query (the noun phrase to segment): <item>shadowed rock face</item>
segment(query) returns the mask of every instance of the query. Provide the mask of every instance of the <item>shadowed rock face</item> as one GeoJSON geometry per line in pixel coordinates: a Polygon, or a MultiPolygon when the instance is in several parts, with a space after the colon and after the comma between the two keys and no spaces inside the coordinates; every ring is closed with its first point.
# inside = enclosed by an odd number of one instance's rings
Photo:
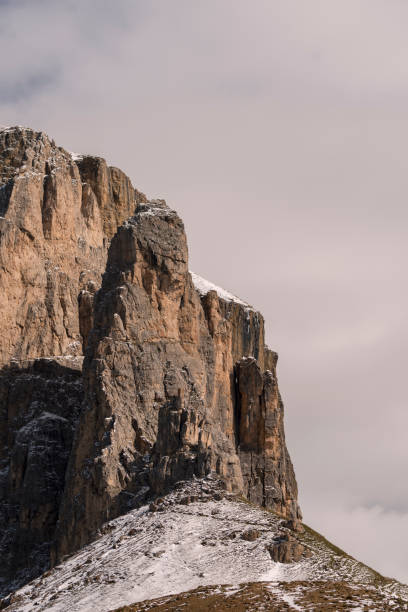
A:
{"type": "Polygon", "coordinates": [[[0,593],[7,584],[22,584],[49,568],[50,547],[54,538],[61,497],[64,489],[66,468],[83,399],[83,389],[81,372],[82,358],[62,359],[57,360],[36,360],[20,364],[14,363],[0,370],[0,522],[1,526],[0,545],[1,568],[0,579],[0,593]]]}
{"type": "Polygon", "coordinates": [[[255,504],[274,509],[280,513],[295,518],[299,517],[297,502],[297,486],[293,467],[285,443],[283,416],[283,405],[278,388],[276,376],[276,366],[262,373],[257,361],[253,358],[243,358],[236,364],[237,386],[238,391],[237,404],[239,430],[238,452],[240,459],[246,497],[255,504]]]}
{"type": "Polygon", "coordinates": [[[294,473],[285,444],[282,405],[276,379],[276,355],[265,346],[263,317],[243,302],[223,297],[214,290],[197,291],[189,272],[187,243],[182,220],[161,200],[147,202],[120,170],[108,167],[103,159],[87,156],[74,158],[42,134],[18,127],[0,131],[0,306],[4,314],[0,321],[0,364],[4,364],[0,380],[1,491],[0,512],[7,526],[2,543],[7,560],[3,575],[6,584],[14,571],[21,581],[44,570],[52,557],[53,563],[92,540],[105,521],[166,492],[179,481],[214,474],[227,489],[295,521],[300,517],[294,473]],[[69,366],[74,356],[86,352],[82,370],[69,366]],[[29,475],[38,471],[34,487],[27,486],[29,475]],[[27,560],[36,558],[30,574],[26,571],[27,560]],[[61,354],[67,361],[61,372],[61,354]]]}

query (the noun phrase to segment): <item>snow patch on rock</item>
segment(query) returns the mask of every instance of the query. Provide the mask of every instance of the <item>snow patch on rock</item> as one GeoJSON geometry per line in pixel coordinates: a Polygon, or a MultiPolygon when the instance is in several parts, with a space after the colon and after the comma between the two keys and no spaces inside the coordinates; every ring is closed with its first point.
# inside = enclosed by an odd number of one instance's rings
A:
{"type": "Polygon", "coordinates": [[[220,287],[208,281],[197,274],[191,271],[190,272],[194,286],[200,295],[203,296],[207,294],[211,291],[215,291],[221,300],[232,302],[239,304],[243,306],[247,309],[253,310],[253,307],[236,296],[232,294],[220,287]]]}
{"type": "Polygon", "coordinates": [[[69,152],[71,157],[73,161],[81,161],[85,156],[82,154],[78,154],[73,152],[69,152]]]}

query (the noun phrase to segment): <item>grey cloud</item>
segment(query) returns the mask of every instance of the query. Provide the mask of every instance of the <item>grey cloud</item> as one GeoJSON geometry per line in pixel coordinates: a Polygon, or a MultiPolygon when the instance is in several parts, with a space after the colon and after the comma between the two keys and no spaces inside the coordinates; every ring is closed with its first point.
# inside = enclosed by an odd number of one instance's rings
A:
{"type": "Polygon", "coordinates": [[[53,67],[52,69],[47,69],[47,71],[35,73],[30,75],[26,75],[22,80],[6,80],[2,82],[0,90],[0,104],[16,104],[22,101],[27,102],[40,93],[49,92],[50,88],[55,87],[59,77],[57,68],[53,67]]]}

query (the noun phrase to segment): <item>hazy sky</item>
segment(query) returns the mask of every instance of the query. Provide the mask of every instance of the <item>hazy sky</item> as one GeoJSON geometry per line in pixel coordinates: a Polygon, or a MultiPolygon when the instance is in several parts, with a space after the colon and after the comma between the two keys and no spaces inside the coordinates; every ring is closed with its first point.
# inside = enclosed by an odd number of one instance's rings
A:
{"type": "Polygon", "coordinates": [[[305,520],[353,555],[384,573],[408,582],[408,498],[406,475],[408,461],[406,379],[408,340],[407,232],[408,152],[408,2],[402,0],[114,0],[0,0],[0,125],[23,124],[46,132],[69,151],[97,153],[128,173],[136,187],[153,197],[164,197],[181,215],[187,227],[192,269],[252,303],[266,316],[268,344],[279,353],[280,386],[285,401],[288,444],[295,466],[305,520]]]}

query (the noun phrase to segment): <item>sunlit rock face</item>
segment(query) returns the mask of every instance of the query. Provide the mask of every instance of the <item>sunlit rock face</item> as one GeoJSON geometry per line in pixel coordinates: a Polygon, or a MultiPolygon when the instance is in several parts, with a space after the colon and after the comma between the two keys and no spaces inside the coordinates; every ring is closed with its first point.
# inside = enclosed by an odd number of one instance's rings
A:
{"type": "Polygon", "coordinates": [[[100,285],[102,274],[105,268],[109,240],[123,221],[132,214],[144,196],[133,189],[129,179],[119,170],[108,167],[105,161],[98,158],[73,156],[53,142],[43,133],[24,128],[11,128],[0,131],[0,307],[2,314],[0,321],[0,365],[13,358],[19,360],[56,355],[77,355],[82,353],[82,345],[91,325],[86,319],[92,311],[84,305],[100,285]]]}
{"type": "MultiPolygon", "coordinates": [[[[92,540],[104,522],[169,491],[180,481],[213,474],[229,491],[296,521],[300,517],[295,477],[285,443],[282,405],[276,379],[276,355],[264,345],[264,319],[251,306],[189,272],[187,242],[182,219],[161,200],[148,202],[119,169],[109,168],[102,158],[72,155],[55,145],[45,134],[22,128],[0,130],[0,306],[4,314],[0,321],[0,361],[3,366],[1,420],[3,482],[0,501],[7,524],[12,523],[17,538],[34,555],[42,530],[32,539],[34,523],[46,532],[47,544],[39,571],[92,540]],[[58,467],[41,499],[38,492],[44,484],[29,489],[25,474],[53,461],[58,467]],[[32,376],[29,385],[24,368],[39,368],[44,357],[49,365],[46,374],[32,376]],[[33,452],[25,434],[31,427],[35,449],[51,439],[49,453],[33,452]],[[21,394],[15,389],[15,381],[22,380],[21,394]],[[68,360],[61,372],[61,359],[68,360]],[[11,499],[14,510],[7,511],[11,499]]],[[[25,570],[22,556],[9,560],[9,571],[25,570]]]]}

